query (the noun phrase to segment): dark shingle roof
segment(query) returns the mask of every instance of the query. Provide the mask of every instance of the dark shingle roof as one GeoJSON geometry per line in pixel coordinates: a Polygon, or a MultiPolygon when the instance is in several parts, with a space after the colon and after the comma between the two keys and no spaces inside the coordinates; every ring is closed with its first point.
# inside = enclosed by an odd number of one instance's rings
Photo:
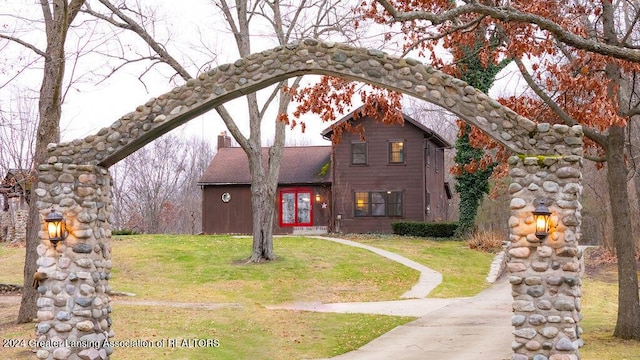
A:
{"type": "MultiPolygon", "coordinates": [[[[424,125],[415,119],[406,114],[403,114],[404,121],[414,126],[426,134],[428,134],[430,139],[438,146],[445,148],[449,148],[453,146],[438,133],[424,125]]],[[[325,129],[321,132],[322,136],[328,139],[330,139],[333,133],[334,128],[342,123],[346,121],[359,121],[353,119],[355,114],[361,111],[363,106],[361,106],[333,124],[325,129]]]]}
{"type": "MultiPolygon", "coordinates": [[[[330,175],[328,171],[323,177],[320,173],[321,169],[330,162],[331,146],[305,146],[301,147],[285,147],[280,167],[279,184],[303,184],[326,183],[330,182],[330,175]]],[[[238,147],[220,148],[198,183],[200,185],[247,184],[251,183],[247,154],[238,147]]],[[[266,164],[268,157],[268,148],[262,148],[263,163],[266,164]]]]}

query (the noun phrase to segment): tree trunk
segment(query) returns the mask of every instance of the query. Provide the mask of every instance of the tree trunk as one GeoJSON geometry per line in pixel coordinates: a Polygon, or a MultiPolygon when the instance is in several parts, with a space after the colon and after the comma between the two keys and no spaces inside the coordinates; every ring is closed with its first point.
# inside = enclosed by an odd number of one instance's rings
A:
{"type": "Polygon", "coordinates": [[[275,255],[273,249],[273,220],[274,196],[270,194],[269,187],[264,178],[257,181],[253,179],[252,190],[253,230],[253,245],[252,254],[249,262],[259,262],[275,260],[275,255]]]}
{"type": "MultiPolygon", "coordinates": [[[[45,162],[47,155],[47,144],[52,143],[58,143],[60,139],[59,130],[59,125],[61,114],[61,80],[56,82],[55,78],[63,76],[64,68],[64,57],[61,52],[49,51],[50,57],[45,60],[43,83],[40,90],[39,111],[40,118],[36,140],[36,146],[33,163],[35,168],[33,172],[34,176],[33,182],[37,183],[38,176],[37,169],[38,165],[45,162]]],[[[39,212],[36,206],[37,196],[32,193],[30,199],[26,238],[26,253],[24,271],[24,283],[21,304],[17,320],[18,324],[30,322],[36,317],[37,311],[36,305],[37,291],[31,286],[34,274],[38,267],[36,263],[38,258],[37,249],[39,243],[40,219],[39,212]]]]}
{"type": "MultiPolygon", "coordinates": [[[[61,140],[59,126],[61,115],[61,108],[65,66],[65,42],[68,28],[83,4],[85,0],[71,0],[68,4],[67,0],[56,2],[50,7],[49,1],[40,1],[46,29],[47,44],[46,53],[44,60],[43,75],[39,96],[39,119],[33,163],[35,168],[33,172],[35,184],[38,178],[37,167],[47,159],[47,147],[49,143],[57,143],[61,140]]],[[[31,194],[29,217],[27,227],[26,252],[24,271],[24,284],[21,305],[17,319],[18,323],[31,322],[37,315],[36,301],[38,292],[32,287],[33,275],[37,270],[37,247],[39,243],[40,217],[36,205],[36,194],[31,194]]]]}
{"type": "MultiPolygon", "coordinates": [[[[640,212],[640,117],[634,117],[629,123],[630,153],[633,160],[633,168],[635,191],[635,202],[637,211],[636,213],[640,212]]],[[[636,247],[640,252],[640,238],[636,238],[636,247]]],[[[634,224],[636,227],[636,234],[640,234],[640,224],[634,224]]]]}
{"type": "Polygon", "coordinates": [[[39,212],[35,205],[34,197],[32,194],[29,206],[29,217],[27,222],[26,241],[26,253],[24,271],[23,273],[24,279],[21,303],[16,323],[26,323],[31,322],[36,318],[37,312],[36,302],[38,295],[37,290],[31,285],[33,281],[33,275],[37,270],[37,263],[38,255],[36,249],[40,242],[38,234],[40,229],[39,212]]]}
{"type": "Polygon", "coordinates": [[[629,215],[630,211],[627,186],[627,178],[628,172],[624,159],[624,148],[625,132],[623,127],[614,126],[610,128],[607,144],[607,158],[608,184],[612,209],[614,239],[618,262],[618,297],[618,316],[614,332],[614,336],[624,339],[631,339],[640,340],[640,302],[638,290],[638,270],[636,265],[634,239],[631,222],[629,215]]]}

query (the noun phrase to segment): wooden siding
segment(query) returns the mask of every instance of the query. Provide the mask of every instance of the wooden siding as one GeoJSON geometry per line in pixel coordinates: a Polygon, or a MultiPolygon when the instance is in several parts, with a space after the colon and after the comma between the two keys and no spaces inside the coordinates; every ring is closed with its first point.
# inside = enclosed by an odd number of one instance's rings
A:
{"type": "MultiPolygon", "coordinates": [[[[203,191],[203,234],[251,234],[253,230],[250,185],[205,185],[203,191]],[[227,203],[222,202],[222,196],[226,191],[231,195],[231,200],[227,203]]],[[[279,227],[279,191],[283,189],[298,188],[307,188],[312,190],[313,214],[313,226],[330,226],[327,219],[331,219],[330,194],[329,187],[312,185],[288,186],[283,185],[278,188],[275,203],[274,234],[290,234],[294,231],[292,226],[279,227]],[[320,194],[320,201],[316,201],[316,194],[320,194]],[[327,203],[326,208],[322,209],[322,203],[327,203]]]]}
{"type": "Polygon", "coordinates": [[[449,221],[448,214],[449,199],[447,197],[444,186],[445,172],[449,170],[444,167],[444,150],[429,141],[429,154],[431,158],[429,165],[424,167],[425,173],[425,193],[429,191],[430,197],[430,211],[425,217],[425,221],[430,222],[436,222],[449,221]]]}
{"type": "Polygon", "coordinates": [[[363,119],[367,144],[367,165],[351,165],[351,143],[361,141],[358,134],[343,133],[340,143],[335,147],[333,155],[333,195],[335,200],[333,212],[342,219],[335,221],[339,231],[349,233],[362,233],[373,232],[390,233],[392,221],[428,221],[439,220],[444,217],[447,203],[444,188],[444,152],[430,141],[430,153],[433,157],[428,168],[425,164],[425,142],[429,141],[423,131],[408,123],[403,126],[382,124],[369,119],[363,119]],[[403,217],[355,217],[354,193],[361,191],[403,191],[403,217]],[[403,141],[405,149],[405,164],[389,164],[389,141],[403,141]],[[425,194],[428,189],[431,195],[431,211],[428,216],[425,212],[425,194]],[[436,156],[438,157],[439,171],[435,171],[436,156]]]}

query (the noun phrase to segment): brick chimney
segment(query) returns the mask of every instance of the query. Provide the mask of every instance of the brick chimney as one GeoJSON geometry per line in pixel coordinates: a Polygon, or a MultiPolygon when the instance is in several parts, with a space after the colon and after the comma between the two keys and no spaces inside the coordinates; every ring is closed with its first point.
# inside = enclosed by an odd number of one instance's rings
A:
{"type": "Polygon", "coordinates": [[[218,136],[217,143],[218,149],[231,147],[231,138],[227,133],[226,131],[222,131],[218,136]]]}

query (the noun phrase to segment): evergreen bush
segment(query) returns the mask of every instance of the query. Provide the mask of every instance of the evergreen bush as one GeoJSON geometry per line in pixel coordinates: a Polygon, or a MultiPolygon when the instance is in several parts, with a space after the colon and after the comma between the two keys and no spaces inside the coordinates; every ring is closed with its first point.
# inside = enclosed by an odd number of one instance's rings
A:
{"type": "Polygon", "coordinates": [[[427,237],[444,238],[453,237],[458,226],[458,222],[438,222],[430,223],[407,221],[409,222],[395,222],[391,224],[394,234],[405,236],[427,237]]]}

